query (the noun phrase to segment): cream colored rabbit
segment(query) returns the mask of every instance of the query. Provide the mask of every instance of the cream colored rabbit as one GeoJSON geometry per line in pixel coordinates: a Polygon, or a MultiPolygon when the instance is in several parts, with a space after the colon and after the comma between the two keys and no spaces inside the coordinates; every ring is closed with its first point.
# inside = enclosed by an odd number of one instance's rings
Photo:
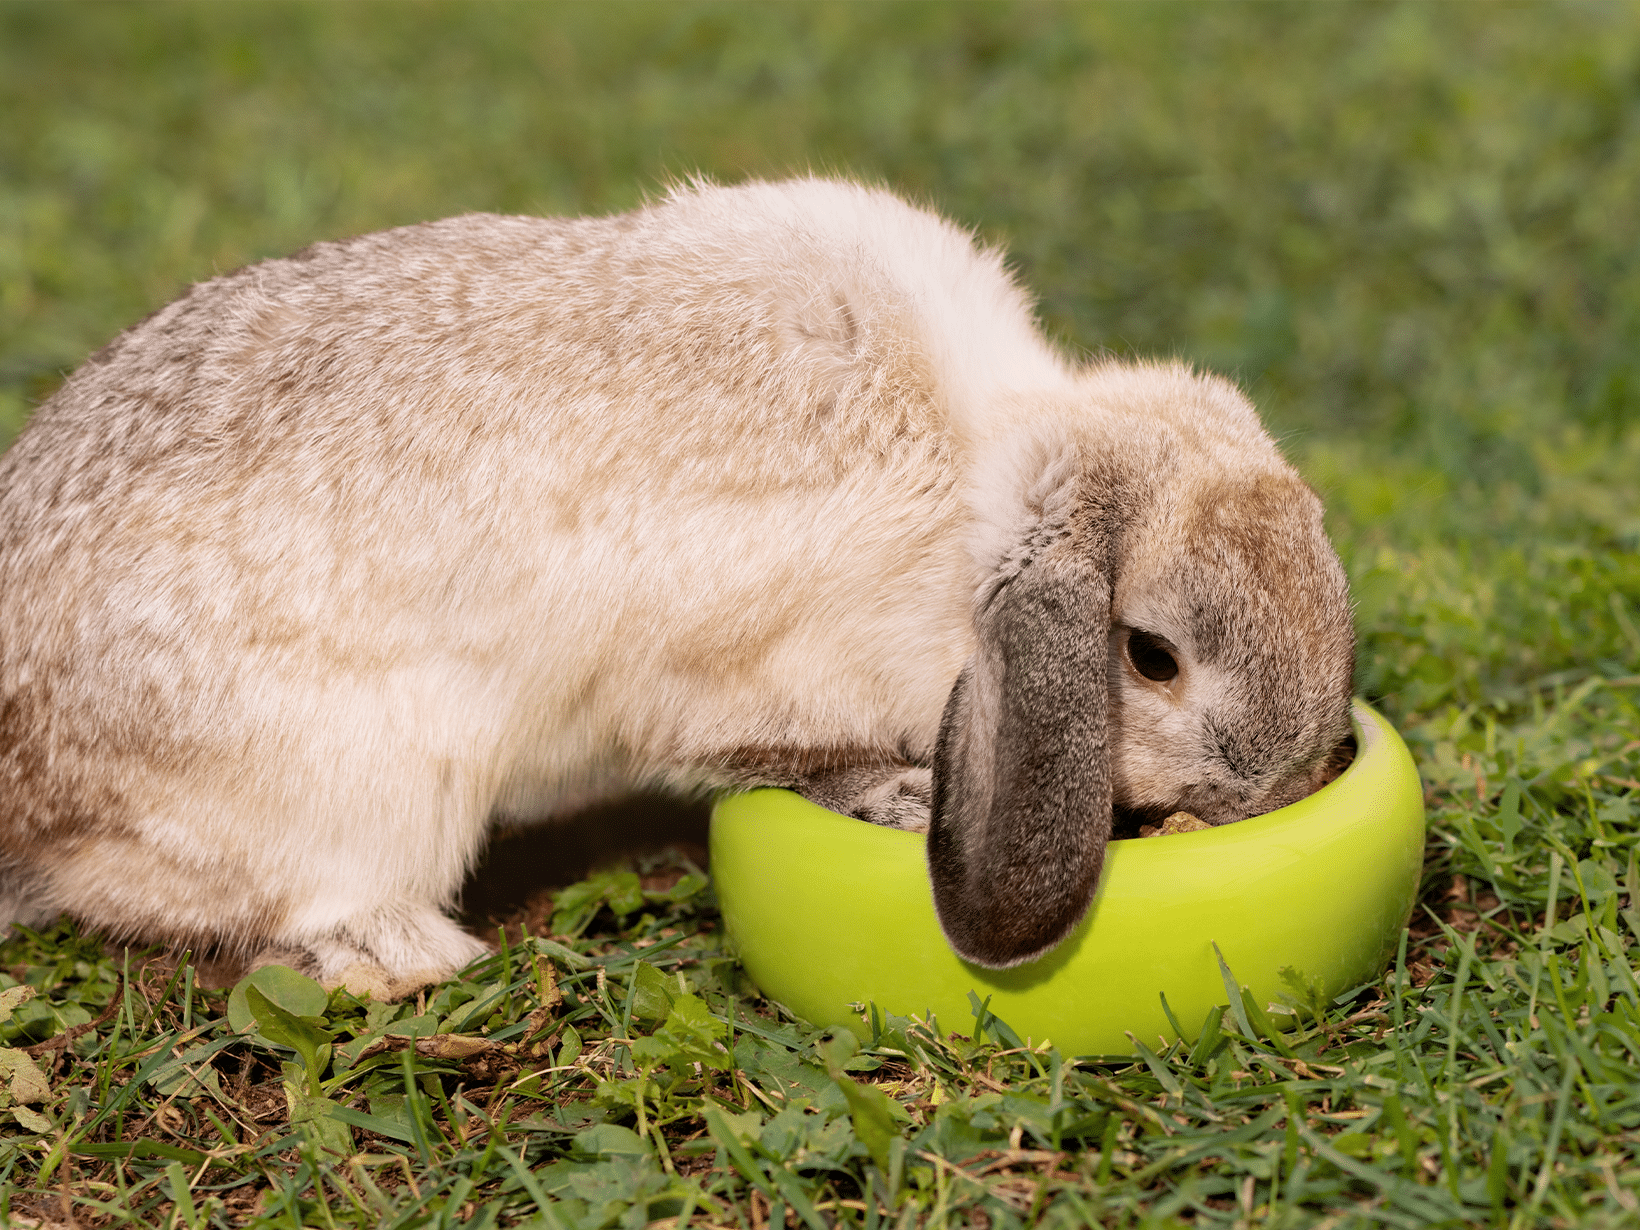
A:
{"type": "Polygon", "coordinates": [[[1304,795],[1347,730],[1353,639],[1344,576],[1322,532],[1320,503],[1283,461],[1235,388],[1177,365],[1069,364],[1044,342],[998,254],[977,250],[968,234],[881,191],[816,179],[725,188],[697,184],[622,217],[564,220],[473,215],[320,245],[201,284],[88,359],[0,460],[0,911],[33,923],[66,911],[113,934],[299,961],[320,978],[390,995],[450,973],[484,949],[444,914],[495,817],[533,820],[641,786],[693,792],[754,783],[793,784],[867,818],[928,827],[934,898],[954,948],[984,966],[1017,964],[1062,939],[1090,903],[1116,808],[1233,821],[1304,795]]]}

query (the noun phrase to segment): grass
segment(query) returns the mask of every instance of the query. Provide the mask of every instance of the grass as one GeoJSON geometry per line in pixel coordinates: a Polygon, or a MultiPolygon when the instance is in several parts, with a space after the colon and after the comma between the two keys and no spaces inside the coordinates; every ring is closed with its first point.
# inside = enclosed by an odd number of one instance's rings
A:
{"type": "Polygon", "coordinates": [[[1640,870],[1640,43],[1640,9],[1628,4],[1528,5],[69,5],[0,3],[0,429],[8,434],[84,355],[197,278],[319,239],[475,208],[572,213],[629,207],[676,174],[845,169],[920,194],[1008,247],[1065,345],[1090,351],[1182,354],[1240,377],[1325,498],[1358,601],[1359,681],[1407,734],[1428,787],[1430,838],[1422,899],[1393,968],[1345,1002],[1305,1005],[1285,1036],[1227,1013],[1216,1037],[1098,1061],[1018,1046],[1003,1022],[882,1020],[868,1044],[816,1031],[759,998],[721,945],[709,889],[678,865],[610,872],[559,893],[555,911],[462,976],[405,1005],[375,1006],[268,973],[236,1000],[201,989],[190,966],[111,949],[69,925],[0,943],[0,1224],[161,1226],[693,1225],[1630,1225],[1640,1213],[1640,870]]]}

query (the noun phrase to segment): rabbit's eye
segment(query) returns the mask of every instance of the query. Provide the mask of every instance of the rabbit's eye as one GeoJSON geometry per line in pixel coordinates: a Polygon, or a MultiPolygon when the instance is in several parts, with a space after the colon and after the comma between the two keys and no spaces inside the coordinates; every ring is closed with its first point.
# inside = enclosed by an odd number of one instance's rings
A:
{"type": "Polygon", "coordinates": [[[1179,672],[1177,661],[1161,639],[1150,633],[1136,630],[1129,635],[1127,642],[1127,653],[1134,667],[1142,676],[1153,681],[1166,682],[1175,678],[1179,672]]]}

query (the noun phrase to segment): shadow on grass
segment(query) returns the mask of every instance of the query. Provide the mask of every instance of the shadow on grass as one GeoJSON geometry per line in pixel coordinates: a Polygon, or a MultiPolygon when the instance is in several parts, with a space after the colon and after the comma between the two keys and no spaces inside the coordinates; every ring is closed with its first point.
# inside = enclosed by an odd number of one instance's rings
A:
{"type": "Polygon", "coordinates": [[[565,818],[531,826],[498,828],[463,888],[458,912],[466,926],[487,930],[493,940],[493,921],[516,917],[535,898],[546,891],[575,883],[596,868],[674,847],[701,867],[706,867],[709,804],[684,802],[664,795],[640,795],[592,807],[565,818]]]}

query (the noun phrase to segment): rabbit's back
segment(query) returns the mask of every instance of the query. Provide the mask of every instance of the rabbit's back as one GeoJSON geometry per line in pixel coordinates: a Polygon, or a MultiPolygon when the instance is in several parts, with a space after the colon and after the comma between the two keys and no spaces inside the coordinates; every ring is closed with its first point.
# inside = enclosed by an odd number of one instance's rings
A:
{"type": "Polygon", "coordinates": [[[951,549],[913,556],[934,541],[958,547],[956,481],[995,389],[1065,380],[999,261],[950,225],[882,193],[820,180],[688,191],[647,209],[609,219],[553,220],[473,215],[321,245],[205,283],[111,343],[73,376],[0,462],[0,628],[6,661],[140,639],[169,654],[164,671],[187,673],[177,654],[195,644],[208,676],[223,639],[307,654],[314,670],[464,643],[504,644],[520,607],[599,608],[599,625],[563,638],[607,660],[653,628],[664,604],[642,600],[646,578],[675,584],[667,626],[690,625],[691,596],[710,634],[695,656],[714,660],[747,630],[727,606],[755,609],[764,630],[841,605],[897,608],[930,572],[950,572],[951,549]]]}
{"type": "MultiPolygon", "coordinates": [[[[1001,264],[961,232],[882,193],[813,181],[732,189],[696,188],[619,218],[562,221],[474,215],[323,245],[204,283],[115,340],[70,377],[0,462],[0,698],[0,869],[57,882],[35,898],[112,891],[97,877],[159,845],[207,880],[285,883],[372,840],[416,842],[444,830],[458,863],[471,855],[485,814],[534,811],[636,781],[700,784],[737,755],[813,746],[927,750],[950,679],[971,647],[961,473],[996,389],[1065,381],[1001,264]],[[102,852],[72,875],[49,871],[68,839],[102,852]]],[[[277,891],[227,929],[249,935],[292,908],[277,891]]],[[[156,883],[137,874],[111,922],[129,921],[156,883]]],[[[202,892],[195,929],[224,907],[202,892]]]]}
{"type": "Polygon", "coordinates": [[[321,245],[199,285],[95,354],[44,407],[0,465],[0,510],[7,520],[78,540],[71,510],[136,500],[160,516],[304,503],[333,514],[368,507],[418,488],[500,495],[514,477],[571,517],[593,492],[739,490],[829,483],[855,466],[874,467],[909,446],[938,449],[986,434],[998,391],[1066,384],[1067,373],[1035,333],[1025,301],[992,254],[976,251],[966,234],[885,194],[821,180],[682,191],[658,205],[616,218],[564,220],[472,215],[321,245]]]}

